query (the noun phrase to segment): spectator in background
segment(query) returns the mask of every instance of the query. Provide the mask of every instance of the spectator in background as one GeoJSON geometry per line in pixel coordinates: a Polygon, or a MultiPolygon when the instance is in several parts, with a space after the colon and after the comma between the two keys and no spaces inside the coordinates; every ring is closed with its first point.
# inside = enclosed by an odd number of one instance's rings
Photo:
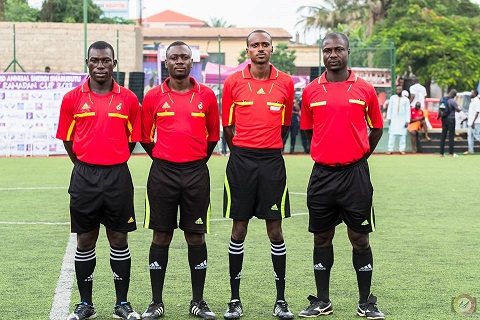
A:
{"type": "Polygon", "coordinates": [[[154,76],[152,76],[149,81],[149,85],[147,85],[144,89],[144,96],[146,95],[148,91],[152,89],[154,86],[154,76]]]}
{"type": "Polygon", "coordinates": [[[413,81],[414,84],[409,88],[410,96],[410,104],[412,108],[414,108],[416,104],[416,102],[420,102],[422,111],[425,107],[425,98],[427,94],[426,88],[422,85],[418,83],[418,78],[414,76],[413,81]]]}
{"type": "Polygon", "coordinates": [[[412,152],[415,153],[417,152],[417,146],[416,144],[418,136],[418,131],[422,129],[424,130],[426,140],[429,141],[432,139],[428,136],[428,129],[425,120],[424,112],[421,108],[420,102],[417,102],[414,108],[411,108],[410,113],[410,123],[408,126],[408,130],[411,136],[412,152]]]}
{"type": "MultiPolygon", "coordinates": [[[[305,155],[310,153],[310,144],[305,131],[300,129],[300,134],[305,155]]],[[[300,97],[298,101],[299,110],[299,119],[301,119],[302,105],[302,98],[300,97]]]]}
{"type": "Polygon", "coordinates": [[[294,154],[294,150],[296,141],[296,137],[298,133],[300,124],[299,119],[299,115],[300,109],[298,103],[294,99],[294,103],[292,109],[292,115],[291,124],[287,133],[283,139],[283,150],[284,150],[286,142],[289,136],[290,136],[290,154],[294,154]]]}
{"type": "Polygon", "coordinates": [[[46,66],[44,70],[45,73],[50,73],[51,70],[49,66],[46,66]]]}
{"type": "Polygon", "coordinates": [[[391,154],[394,149],[396,137],[398,136],[400,137],[399,146],[399,150],[401,154],[405,154],[406,144],[406,135],[407,131],[406,129],[410,121],[410,115],[409,100],[402,93],[402,87],[397,85],[396,90],[397,95],[392,95],[389,100],[389,106],[387,110],[387,118],[389,126],[389,134],[388,149],[387,154],[391,154]]]}
{"type": "MultiPolygon", "coordinates": [[[[462,107],[459,107],[455,100],[457,92],[455,89],[452,89],[446,97],[444,97],[448,99],[448,105],[446,106],[448,109],[448,116],[443,117],[441,118],[442,122],[442,133],[441,140],[440,153],[441,157],[444,157],[444,150],[446,138],[448,132],[449,138],[449,153],[451,157],[458,157],[458,155],[454,153],[454,146],[455,124],[455,112],[460,112],[462,107]]],[[[437,119],[441,116],[439,115],[437,119]]]]}
{"type": "Polygon", "coordinates": [[[480,100],[478,96],[478,91],[479,90],[475,89],[471,91],[471,101],[469,106],[468,115],[468,150],[463,154],[474,154],[474,139],[480,142],[480,119],[479,115],[480,109],[480,100]]]}

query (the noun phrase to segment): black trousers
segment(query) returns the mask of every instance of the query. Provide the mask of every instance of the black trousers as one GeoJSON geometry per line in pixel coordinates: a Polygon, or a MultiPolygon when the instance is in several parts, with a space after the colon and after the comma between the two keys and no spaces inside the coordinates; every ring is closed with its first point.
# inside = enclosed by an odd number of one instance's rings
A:
{"type": "Polygon", "coordinates": [[[455,118],[448,118],[446,119],[442,119],[442,134],[441,139],[440,154],[444,155],[445,140],[446,142],[447,133],[448,131],[449,141],[449,153],[451,156],[454,152],[454,146],[455,124],[455,118]]]}

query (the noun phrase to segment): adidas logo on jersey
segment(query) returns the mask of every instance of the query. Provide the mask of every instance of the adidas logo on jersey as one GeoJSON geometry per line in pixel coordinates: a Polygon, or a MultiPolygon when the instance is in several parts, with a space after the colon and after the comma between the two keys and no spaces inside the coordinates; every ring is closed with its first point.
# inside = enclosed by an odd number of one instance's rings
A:
{"type": "Polygon", "coordinates": [[[235,278],[235,280],[237,280],[241,279],[242,275],[242,271],[240,271],[235,278]]]}
{"type": "Polygon", "coordinates": [[[160,270],[163,268],[157,263],[159,262],[155,261],[149,265],[149,269],[152,270],[160,270]]]}
{"type": "Polygon", "coordinates": [[[133,217],[129,217],[131,218],[126,222],[129,223],[133,223],[134,221],[133,217]]]}
{"type": "Polygon", "coordinates": [[[276,204],[274,204],[271,208],[271,210],[278,211],[278,208],[276,204]]]}
{"type": "Polygon", "coordinates": [[[263,88],[260,88],[257,92],[257,94],[265,94],[265,90],[264,92],[263,88]]]}
{"type": "Polygon", "coordinates": [[[373,269],[371,265],[372,264],[367,264],[367,265],[360,268],[359,271],[365,271],[369,272],[367,271],[372,271],[373,269]]]}
{"type": "Polygon", "coordinates": [[[123,280],[124,279],[119,276],[114,272],[113,275],[114,280],[119,281],[123,280]]]}
{"type": "Polygon", "coordinates": [[[87,277],[84,281],[86,282],[90,282],[93,281],[94,275],[93,277],[93,272],[91,275],[87,277]]]}
{"type": "Polygon", "coordinates": [[[206,269],[207,267],[207,262],[205,259],[203,262],[195,266],[195,269],[198,270],[206,269]]]}
{"type": "Polygon", "coordinates": [[[195,224],[203,224],[203,222],[201,218],[198,218],[195,222],[195,224]]]}
{"type": "Polygon", "coordinates": [[[364,226],[369,225],[369,224],[368,220],[365,220],[364,223],[363,221],[361,225],[364,226]]]}
{"type": "Polygon", "coordinates": [[[171,107],[169,105],[168,102],[165,102],[162,107],[162,109],[167,109],[171,107]]]}
{"type": "Polygon", "coordinates": [[[323,271],[327,269],[320,263],[314,265],[314,270],[321,271],[323,271]]]}
{"type": "Polygon", "coordinates": [[[89,111],[90,109],[90,107],[86,102],[81,108],[82,111],[89,111]]]}

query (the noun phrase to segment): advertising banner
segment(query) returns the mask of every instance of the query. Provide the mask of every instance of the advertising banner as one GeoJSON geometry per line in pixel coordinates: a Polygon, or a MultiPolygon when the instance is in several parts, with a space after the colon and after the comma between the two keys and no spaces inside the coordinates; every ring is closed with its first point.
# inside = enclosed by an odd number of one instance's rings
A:
{"type": "Polygon", "coordinates": [[[69,91],[81,84],[87,79],[87,74],[65,73],[58,74],[52,73],[0,73],[0,156],[25,156],[66,154],[62,141],[55,138],[58,123],[60,107],[63,96],[69,91]]]}

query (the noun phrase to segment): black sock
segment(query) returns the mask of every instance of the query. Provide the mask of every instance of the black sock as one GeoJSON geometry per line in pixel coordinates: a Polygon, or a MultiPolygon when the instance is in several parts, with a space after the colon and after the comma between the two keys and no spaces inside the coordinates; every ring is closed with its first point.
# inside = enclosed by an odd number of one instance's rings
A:
{"type": "Polygon", "coordinates": [[[127,302],[127,297],[129,286],[130,281],[131,259],[129,250],[128,245],[122,248],[115,248],[110,245],[110,265],[113,272],[113,276],[114,280],[116,295],[116,304],[118,305],[123,302],[127,302]]]}
{"type": "Polygon", "coordinates": [[[229,246],[229,272],[230,276],[231,296],[231,300],[237,299],[240,300],[239,290],[242,273],[242,269],[244,252],[244,240],[235,240],[231,238],[229,246]]]}
{"type": "Polygon", "coordinates": [[[96,257],[95,248],[85,251],[83,251],[77,248],[74,260],[75,262],[75,269],[77,281],[77,285],[79,290],[81,301],[86,303],[92,306],[92,294],[93,278],[93,274],[96,264],[96,257]]]}
{"type": "Polygon", "coordinates": [[[371,283],[373,267],[373,257],[371,247],[366,248],[368,249],[353,250],[353,265],[355,269],[356,273],[359,292],[359,303],[366,303],[370,292],[371,283]]]}
{"type": "Polygon", "coordinates": [[[188,245],[188,259],[190,267],[192,288],[192,300],[196,302],[200,302],[203,298],[203,294],[206,275],[207,265],[207,250],[206,243],[199,245],[188,245]]]}
{"type": "Polygon", "coordinates": [[[313,259],[314,265],[314,273],[317,290],[317,298],[324,302],[330,301],[329,296],[329,288],[330,272],[332,268],[334,262],[334,258],[333,245],[325,247],[314,247],[313,259]]]}
{"type": "Polygon", "coordinates": [[[165,276],[166,271],[168,262],[168,256],[169,246],[161,246],[156,244],[152,242],[150,247],[149,260],[149,264],[151,284],[153,301],[157,303],[163,302],[163,291],[165,276]]]}
{"type": "Polygon", "coordinates": [[[276,285],[277,292],[277,296],[276,300],[285,300],[284,294],[285,290],[285,285],[286,263],[286,247],[283,240],[278,242],[271,242],[271,255],[273,264],[275,281],[276,285]]]}

